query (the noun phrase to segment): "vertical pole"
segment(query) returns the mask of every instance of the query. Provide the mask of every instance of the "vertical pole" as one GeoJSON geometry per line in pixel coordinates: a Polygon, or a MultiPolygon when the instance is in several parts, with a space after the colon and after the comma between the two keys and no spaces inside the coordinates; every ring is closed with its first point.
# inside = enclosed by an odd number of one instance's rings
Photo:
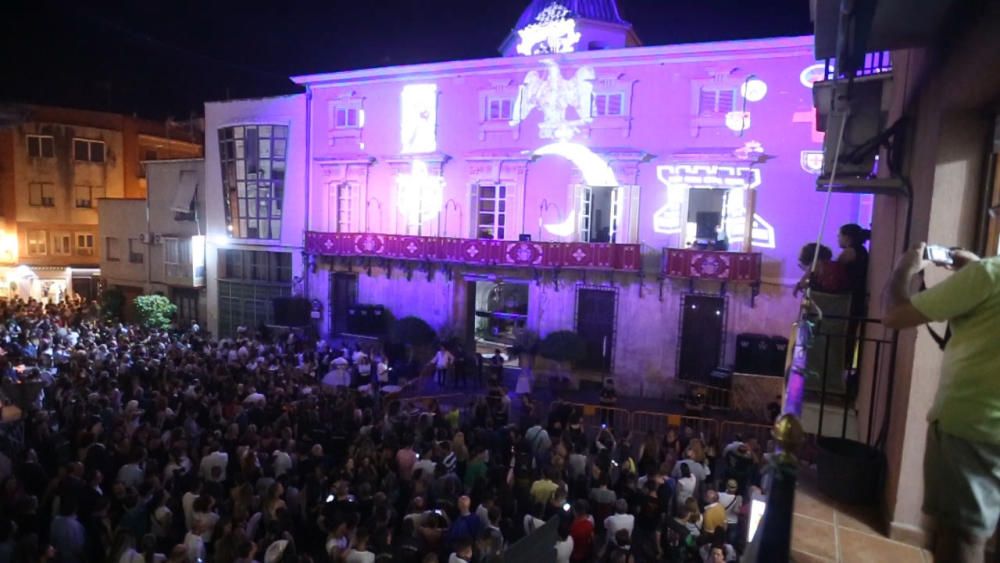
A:
{"type": "Polygon", "coordinates": [[[756,199],[756,189],[750,188],[745,189],[745,202],[746,216],[743,237],[743,252],[752,252],[752,241],[753,219],[755,215],[756,199]]]}

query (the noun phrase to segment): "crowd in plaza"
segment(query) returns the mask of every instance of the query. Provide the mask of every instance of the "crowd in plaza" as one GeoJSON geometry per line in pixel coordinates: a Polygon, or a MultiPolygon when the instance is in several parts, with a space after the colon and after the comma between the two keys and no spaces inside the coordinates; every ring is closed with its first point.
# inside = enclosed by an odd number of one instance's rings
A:
{"type": "Polygon", "coordinates": [[[0,563],[203,563],[500,561],[504,550],[550,522],[556,529],[558,562],[734,561],[745,543],[749,501],[759,485],[767,457],[754,439],[721,444],[686,427],[638,436],[613,427],[588,427],[580,410],[564,405],[513,404],[497,369],[484,390],[459,409],[401,401],[387,391],[402,383],[390,378],[389,361],[379,349],[314,343],[294,334],[267,337],[242,328],[234,338],[215,339],[197,326],[154,330],[104,319],[95,305],[78,302],[46,304],[0,300],[0,376],[9,399],[19,394],[14,388],[41,388],[36,400],[16,406],[18,421],[4,423],[0,475],[0,563]]]}

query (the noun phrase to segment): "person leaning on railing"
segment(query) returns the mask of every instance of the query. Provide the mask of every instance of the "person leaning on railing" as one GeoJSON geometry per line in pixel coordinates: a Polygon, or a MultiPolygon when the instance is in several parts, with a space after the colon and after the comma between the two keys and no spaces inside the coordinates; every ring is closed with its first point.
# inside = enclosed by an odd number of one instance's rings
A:
{"type": "Polygon", "coordinates": [[[935,557],[937,561],[983,562],[986,541],[993,533],[1000,517],[1000,349],[996,342],[1000,329],[1000,256],[982,259],[967,250],[953,249],[949,252],[950,264],[928,262],[924,259],[925,243],[920,243],[905,253],[898,261],[886,291],[883,324],[896,330],[914,327],[933,321],[949,321],[951,337],[943,344],[942,372],[936,398],[928,416],[929,424],[924,462],[924,511],[934,518],[937,528],[935,535],[935,557]],[[912,279],[932,264],[955,270],[954,274],[935,286],[911,295],[912,279]]]}

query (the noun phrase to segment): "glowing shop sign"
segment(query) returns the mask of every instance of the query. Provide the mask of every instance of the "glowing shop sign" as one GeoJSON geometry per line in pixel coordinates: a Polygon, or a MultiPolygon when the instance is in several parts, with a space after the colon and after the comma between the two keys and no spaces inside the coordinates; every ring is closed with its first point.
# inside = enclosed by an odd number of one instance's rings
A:
{"type": "Polygon", "coordinates": [[[757,78],[751,78],[744,82],[741,87],[741,94],[748,102],[757,102],[762,100],[765,96],[767,92],[767,86],[765,82],[757,78]]]}
{"type": "Polygon", "coordinates": [[[528,25],[518,31],[520,41],[516,48],[517,52],[522,55],[533,55],[553,53],[564,53],[573,52],[581,37],[580,33],[576,31],[576,21],[569,18],[570,12],[566,7],[556,2],[552,2],[536,16],[534,23],[528,25]]]}
{"type": "MultiPolygon", "coordinates": [[[[697,164],[658,165],[657,170],[658,179],[667,187],[667,203],[654,213],[653,226],[655,232],[668,235],[681,234],[687,225],[682,219],[682,211],[685,207],[689,189],[695,188],[708,189],[728,189],[729,193],[726,199],[724,229],[727,239],[732,243],[742,243],[747,213],[744,202],[744,190],[757,188],[761,182],[760,170],[752,167],[697,164]]],[[[752,242],[754,246],[765,248],[775,248],[775,235],[773,227],[756,213],[752,219],[752,242]]]]}
{"type": "Polygon", "coordinates": [[[824,63],[818,63],[809,66],[802,70],[799,77],[801,84],[805,87],[811,89],[816,82],[824,80],[826,73],[826,67],[824,63]]]}
{"type": "Polygon", "coordinates": [[[404,86],[401,96],[401,130],[402,154],[427,153],[436,151],[436,124],[437,88],[436,84],[413,84],[404,86]]]}
{"type": "Polygon", "coordinates": [[[800,165],[803,170],[808,173],[817,175],[821,173],[824,165],[824,154],[822,151],[810,150],[804,150],[800,152],[800,165]]]}
{"type": "Polygon", "coordinates": [[[443,205],[444,179],[439,176],[430,176],[426,162],[418,160],[413,160],[410,173],[397,175],[398,194],[397,207],[400,213],[406,217],[408,225],[415,226],[434,218],[438,215],[443,205]]]}
{"type": "MultiPolygon", "coordinates": [[[[604,159],[585,146],[575,143],[562,141],[541,147],[532,153],[537,157],[551,155],[559,156],[568,160],[579,170],[585,184],[589,186],[610,187],[614,188],[619,186],[613,171],[604,159]]],[[[577,231],[577,219],[576,210],[572,209],[563,222],[542,225],[547,232],[553,235],[561,237],[568,237],[577,231]]]]}
{"type": "Polygon", "coordinates": [[[590,109],[595,73],[591,67],[582,67],[569,79],[563,77],[557,64],[551,60],[544,60],[548,71],[544,79],[538,71],[528,72],[516,98],[510,125],[514,126],[526,119],[535,108],[539,108],[543,114],[543,120],[539,125],[539,138],[568,140],[578,133],[581,126],[592,121],[590,109]],[[576,119],[572,119],[566,114],[571,107],[575,111],[576,119]]]}

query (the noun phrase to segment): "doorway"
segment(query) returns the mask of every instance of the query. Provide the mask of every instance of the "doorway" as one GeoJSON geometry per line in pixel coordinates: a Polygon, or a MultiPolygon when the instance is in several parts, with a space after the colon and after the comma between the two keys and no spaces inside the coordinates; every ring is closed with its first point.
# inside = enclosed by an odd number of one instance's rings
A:
{"type": "Polygon", "coordinates": [[[329,306],[330,330],[330,335],[339,335],[348,332],[349,309],[357,303],[358,287],[358,275],[349,273],[335,272],[331,274],[329,306]]]}
{"type": "MultiPolygon", "coordinates": [[[[508,281],[478,280],[468,282],[467,293],[472,314],[468,316],[476,351],[485,356],[491,356],[497,348],[504,350],[514,344],[518,332],[527,326],[529,287],[526,281],[508,281]]],[[[517,358],[508,358],[508,365],[516,365],[517,358]]]]}
{"type": "Polygon", "coordinates": [[[707,381],[712,371],[719,366],[722,357],[725,311],[725,301],[723,297],[707,295],[688,294],[681,298],[681,339],[678,375],[680,379],[703,382],[707,381]]]}
{"type": "Polygon", "coordinates": [[[620,188],[599,186],[582,186],[580,209],[580,230],[582,242],[603,243],[611,243],[616,242],[616,236],[619,225],[620,203],[620,188]]]}
{"type": "Polygon", "coordinates": [[[585,343],[586,353],[584,360],[578,364],[579,368],[607,373],[611,371],[613,356],[616,318],[616,304],[617,294],[615,289],[577,288],[576,327],[577,333],[585,343]]]}

